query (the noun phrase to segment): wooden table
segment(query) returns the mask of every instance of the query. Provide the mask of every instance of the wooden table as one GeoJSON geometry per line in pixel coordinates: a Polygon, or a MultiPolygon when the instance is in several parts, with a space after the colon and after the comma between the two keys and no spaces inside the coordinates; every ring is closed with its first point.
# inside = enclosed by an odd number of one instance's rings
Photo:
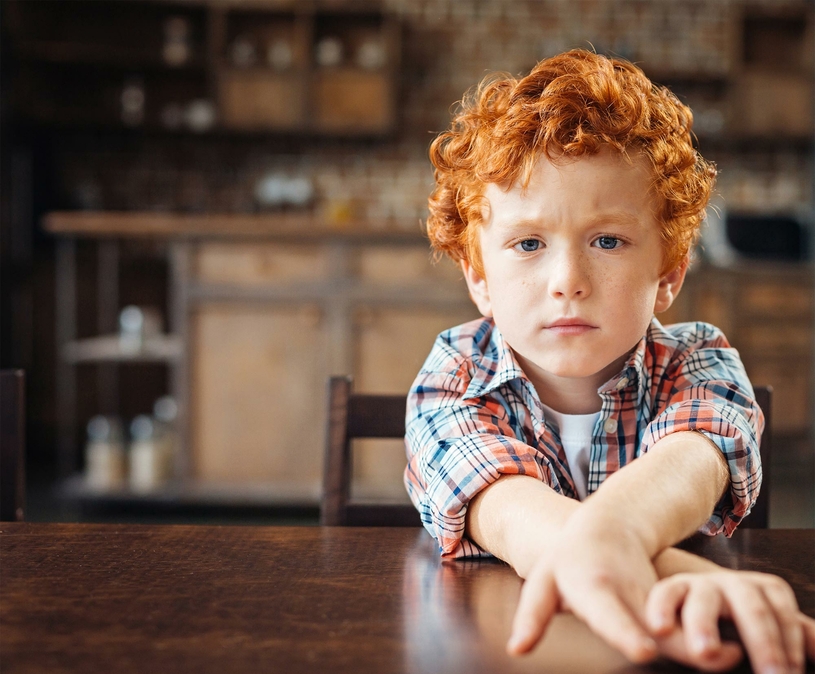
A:
{"type": "MultiPolygon", "coordinates": [[[[430,537],[419,529],[353,529],[305,527],[228,527],[2,523],[0,527],[0,670],[5,674],[21,672],[231,672],[407,672],[460,673],[499,672],[646,672],[687,671],[667,662],[644,668],[630,665],[571,616],[558,616],[543,644],[531,656],[512,660],[503,651],[521,583],[510,568],[496,561],[441,562],[430,537]]],[[[744,530],[729,541],[721,537],[690,542],[690,548],[724,565],[777,573],[792,584],[803,611],[815,616],[815,530],[744,530]]]]}

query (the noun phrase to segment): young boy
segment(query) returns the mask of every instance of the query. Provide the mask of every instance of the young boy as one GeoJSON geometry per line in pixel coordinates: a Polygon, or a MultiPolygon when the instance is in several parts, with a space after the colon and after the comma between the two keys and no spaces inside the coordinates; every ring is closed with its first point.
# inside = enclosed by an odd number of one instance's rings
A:
{"type": "Polygon", "coordinates": [[[555,611],[568,608],[633,661],[647,661],[661,654],[711,671],[732,667],[743,657],[739,645],[721,642],[716,621],[724,615],[733,618],[754,667],[761,672],[803,671],[805,652],[815,655],[815,622],[799,612],[790,588],[776,577],[727,571],[671,546],[697,531],[730,535],[754,504],[762,480],[758,444],[764,421],[737,353],[715,327],[698,322],[663,327],[653,315],[667,309],[680,291],[715,178],[715,169],[692,148],[690,110],[631,64],[578,49],[540,62],[526,78],[489,78],[463,103],[452,124],[430,147],[436,180],[427,227],[432,246],[460,264],[472,299],[485,318],[442,332],[413,385],[408,401],[406,486],[427,527],[447,557],[492,554],[508,562],[526,579],[507,650],[516,655],[533,649],[555,611]]]}

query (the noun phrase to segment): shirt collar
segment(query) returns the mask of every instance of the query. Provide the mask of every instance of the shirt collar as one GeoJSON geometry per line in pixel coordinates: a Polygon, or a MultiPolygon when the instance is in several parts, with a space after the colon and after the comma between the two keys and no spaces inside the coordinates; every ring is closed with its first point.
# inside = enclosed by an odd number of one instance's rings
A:
{"type": "Polygon", "coordinates": [[[636,401],[638,408],[647,394],[650,383],[650,377],[646,364],[649,347],[659,340],[659,334],[664,332],[662,326],[654,316],[645,334],[631,353],[621,371],[602,386],[597,392],[606,395],[632,387],[636,387],[637,393],[636,401]]]}
{"type": "MultiPolygon", "coordinates": [[[[476,367],[463,399],[477,398],[490,392],[508,382],[519,378],[528,383],[528,379],[515,358],[513,352],[492,320],[485,320],[485,327],[491,327],[490,335],[480,358],[474,363],[476,367]]],[[[631,353],[621,371],[598,389],[598,394],[613,394],[633,386],[637,386],[637,402],[638,406],[646,394],[649,380],[645,366],[648,344],[654,341],[656,334],[664,330],[656,317],[652,319],[647,331],[631,353]]]]}
{"type": "Polygon", "coordinates": [[[512,351],[492,319],[485,321],[485,325],[491,327],[489,338],[483,350],[481,357],[474,363],[476,367],[463,399],[477,398],[490,392],[502,385],[515,379],[528,379],[517,362],[512,351]]]}

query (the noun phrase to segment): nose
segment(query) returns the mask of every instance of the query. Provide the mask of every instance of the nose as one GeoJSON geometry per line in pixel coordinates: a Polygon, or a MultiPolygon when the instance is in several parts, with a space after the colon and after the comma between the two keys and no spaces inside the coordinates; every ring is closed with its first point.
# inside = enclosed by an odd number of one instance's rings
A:
{"type": "Polygon", "coordinates": [[[585,299],[591,292],[591,281],[586,256],[577,251],[567,249],[561,251],[550,258],[549,283],[549,294],[555,299],[585,299]]]}

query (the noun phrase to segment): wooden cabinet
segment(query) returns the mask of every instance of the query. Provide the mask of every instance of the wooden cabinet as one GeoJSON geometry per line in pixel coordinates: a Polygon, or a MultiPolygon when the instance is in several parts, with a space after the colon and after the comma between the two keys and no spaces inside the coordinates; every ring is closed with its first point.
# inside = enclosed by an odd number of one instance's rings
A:
{"type": "MultiPolygon", "coordinates": [[[[284,495],[298,502],[317,502],[323,460],[326,382],[329,374],[353,374],[356,388],[369,392],[406,392],[440,331],[477,316],[452,265],[432,265],[424,239],[389,242],[386,237],[374,244],[342,237],[308,242],[198,242],[188,250],[194,272],[188,287],[195,299],[189,308],[190,408],[190,478],[200,483],[265,484],[274,500],[284,495]]],[[[401,443],[362,441],[356,459],[355,494],[399,497],[405,494],[400,480],[406,457],[401,443]]]]}
{"type": "MultiPolygon", "coordinates": [[[[332,374],[352,374],[359,391],[388,393],[406,392],[441,330],[478,317],[458,268],[446,261],[433,265],[426,241],[420,234],[368,229],[339,232],[326,222],[274,216],[173,216],[165,215],[56,213],[45,222],[51,232],[76,236],[170,236],[172,292],[168,362],[172,366],[172,390],[179,400],[183,427],[174,483],[151,497],[256,504],[317,504],[324,448],[326,380],[332,374]]],[[[812,266],[753,263],[725,269],[701,265],[691,271],[674,307],[659,318],[665,323],[700,319],[720,326],[741,355],[754,384],[774,387],[774,432],[782,439],[804,438],[811,430],[815,282],[812,266]]],[[[355,447],[355,498],[406,499],[401,476],[406,461],[402,442],[364,440],[355,447]]],[[[70,343],[65,356],[78,353],[115,358],[87,340],[70,343]]],[[[105,499],[132,497],[127,494],[107,495],[105,499]]]]}
{"type": "MultiPolygon", "coordinates": [[[[160,216],[160,223],[153,214],[50,214],[46,228],[70,237],[61,241],[61,255],[70,255],[73,236],[111,237],[154,236],[159,229],[170,237],[172,343],[179,347],[172,355],[172,392],[179,401],[181,429],[174,482],[144,498],[216,501],[228,504],[318,504],[324,447],[326,387],[330,374],[352,374],[357,389],[368,392],[406,392],[440,331],[477,317],[458,269],[447,261],[433,265],[425,238],[418,234],[373,229],[339,232],[318,219],[288,221],[284,215],[232,216],[160,216]],[[212,234],[229,230],[230,236],[212,234]]],[[[354,495],[405,499],[401,476],[406,460],[402,442],[362,441],[355,457],[354,495]]],[[[85,498],[121,499],[134,497],[130,493],[87,494],[74,478],[74,492],[85,498]]],[[[70,345],[84,348],[85,339],[70,345]]]]}

